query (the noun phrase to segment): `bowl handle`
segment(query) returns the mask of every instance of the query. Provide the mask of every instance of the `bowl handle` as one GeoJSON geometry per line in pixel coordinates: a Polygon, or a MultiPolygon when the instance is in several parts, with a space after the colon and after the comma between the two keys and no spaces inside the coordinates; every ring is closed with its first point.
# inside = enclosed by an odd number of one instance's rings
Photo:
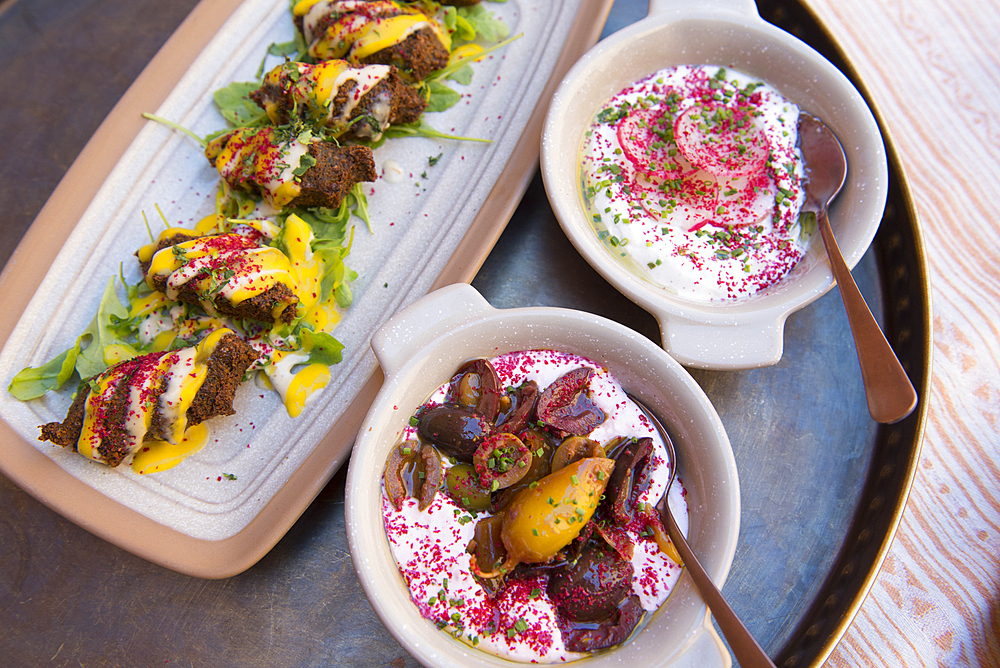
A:
{"type": "Polygon", "coordinates": [[[726,646],[714,627],[711,621],[710,613],[706,613],[704,626],[696,634],[687,647],[683,649],[680,657],[672,664],[672,668],[732,668],[732,658],[726,646]]]}
{"type": "Polygon", "coordinates": [[[652,16],[669,11],[683,11],[683,5],[687,4],[689,9],[724,11],[736,12],[747,16],[760,17],[754,0],[689,0],[679,6],[678,0],[649,0],[649,6],[647,16],[652,16]]]}
{"type": "Polygon", "coordinates": [[[429,293],[398,312],[372,335],[371,346],[386,377],[390,376],[419,350],[441,336],[495,309],[469,284],[454,284],[429,293]]]}
{"type": "Polygon", "coordinates": [[[709,324],[695,322],[672,315],[656,314],[660,326],[663,348],[684,366],[702,368],[729,370],[758,368],[777,364],[783,352],[783,333],[785,317],[753,321],[731,325],[709,324]]]}

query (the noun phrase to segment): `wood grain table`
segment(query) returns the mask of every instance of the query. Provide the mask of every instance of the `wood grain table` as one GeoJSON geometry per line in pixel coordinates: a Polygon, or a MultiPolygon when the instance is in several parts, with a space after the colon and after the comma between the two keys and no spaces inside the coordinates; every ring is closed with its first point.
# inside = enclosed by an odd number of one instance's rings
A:
{"type": "Polygon", "coordinates": [[[901,156],[922,225],[931,279],[933,314],[933,380],[928,423],[918,471],[894,545],[865,604],[829,661],[832,666],[1000,666],[1000,336],[1000,222],[995,212],[1000,196],[1000,63],[996,44],[1000,33],[1000,4],[995,1],[889,0],[809,0],[809,4],[836,37],[865,80],[901,156]]]}
{"type": "MultiPolygon", "coordinates": [[[[919,467],[898,533],[876,581],[849,630],[827,660],[827,666],[1000,666],[1000,349],[1000,223],[992,212],[1000,196],[1000,4],[995,0],[806,0],[863,78],[901,158],[919,215],[931,279],[933,314],[932,393],[919,467]]],[[[0,476],[0,666],[208,666],[417,665],[381,628],[355,582],[333,591],[329,583],[353,581],[349,555],[329,539],[343,534],[343,471],[335,477],[281,542],[255,568],[223,581],[205,581],[173,573],[119,550],[68,522],[0,476]]],[[[6,263],[22,235],[96,127],[195,2],[190,0],[155,3],[148,0],[0,0],[0,266],[6,263]]],[[[592,273],[573,289],[593,291],[596,309],[655,337],[655,324],[647,314],[612,300],[613,290],[592,273]]],[[[616,0],[606,32],[645,15],[644,0],[616,0]]],[[[542,240],[561,251],[571,248],[556,230],[542,240]]],[[[517,244],[518,225],[509,229],[498,248],[517,244]]],[[[476,281],[488,282],[494,256],[476,281]]],[[[544,197],[536,180],[526,198],[544,197]]]]}

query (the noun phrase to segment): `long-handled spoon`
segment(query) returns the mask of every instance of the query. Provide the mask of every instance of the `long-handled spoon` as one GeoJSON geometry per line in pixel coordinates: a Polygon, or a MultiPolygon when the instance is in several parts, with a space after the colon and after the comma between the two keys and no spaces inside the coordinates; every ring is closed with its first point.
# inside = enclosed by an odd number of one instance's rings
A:
{"type": "Polygon", "coordinates": [[[833,233],[827,214],[828,205],[840,191],[846,178],[847,164],[842,145],[830,129],[816,117],[802,111],[798,122],[801,149],[806,163],[807,179],[805,183],[806,200],[803,210],[815,212],[833,272],[843,300],[855,341],[870,413],[877,422],[889,424],[902,420],[912,412],[917,403],[916,391],[861,294],[845,262],[833,233]]]}
{"type": "Polygon", "coordinates": [[[699,592],[713,615],[741,667],[746,668],[777,668],[729,605],[710,577],[695,556],[672,516],[667,499],[670,488],[676,476],[677,466],[676,452],[671,439],[658,419],[647,406],[630,393],[629,396],[644,413],[660,434],[664,442],[670,459],[671,473],[666,489],[658,507],[669,537],[680,555],[699,592]]]}

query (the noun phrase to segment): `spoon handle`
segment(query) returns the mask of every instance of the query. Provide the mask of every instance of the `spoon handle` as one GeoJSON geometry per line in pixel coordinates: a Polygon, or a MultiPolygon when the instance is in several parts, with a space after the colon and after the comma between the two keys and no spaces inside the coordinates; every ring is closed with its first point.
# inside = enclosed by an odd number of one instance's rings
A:
{"type": "Polygon", "coordinates": [[[871,417],[879,423],[891,424],[902,420],[912,412],[917,403],[916,391],[870,310],[843,258],[829,222],[826,207],[821,207],[816,215],[835,279],[839,287],[854,337],[871,417]]]}
{"type": "Polygon", "coordinates": [[[699,592],[706,603],[731,648],[734,655],[742,668],[777,668],[732,609],[693,553],[685,538],[678,528],[666,502],[662,506],[661,515],[666,525],[667,533],[681,557],[699,592]]]}

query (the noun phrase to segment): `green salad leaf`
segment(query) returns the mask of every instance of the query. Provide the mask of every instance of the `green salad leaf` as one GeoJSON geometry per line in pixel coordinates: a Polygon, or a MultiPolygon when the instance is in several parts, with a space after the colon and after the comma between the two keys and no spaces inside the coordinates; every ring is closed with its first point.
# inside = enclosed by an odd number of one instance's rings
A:
{"type": "Polygon", "coordinates": [[[509,27],[501,20],[497,19],[493,13],[480,4],[467,7],[458,7],[456,13],[456,23],[460,31],[472,30],[474,34],[473,38],[462,38],[472,40],[476,36],[490,42],[498,41],[506,38],[509,34],[509,27]]]}
{"type": "Polygon", "coordinates": [[[267,115],[254,101],[249,98],[249,94],[259,88],[261,84],[254,82],[234,82],[229,85],[215,91],[213,98],[222,116],[232,127],[251,127],[265,124],[269,122],[267,115]]]}
{"type": "Polygon", "coordinates": [[[43,396],[47,391],[60,389],[72,376],[75,370],[75,364],[80,348],[80,337],[74,347],[62,352],[54,358],[38,367],[28,367],[16,374],[9,385],[8,390],[18,400],[25,401],[43,396]]]}
{"type": "Polygon", "coordinates": [[[340,363],[342,359],[343,344],[327,332],[317,332],[304,328],[301,331],[302,348],[309,352],[309,363],[319,363],[329,366],[340,363]]]}
{"type": "Polygon", "coordinates": [[[134,357],[137,352],[134,345],[120,337],[119,322],[127,320],[128,311],[119,299],[115,289],[115,277],[111,277],[107,284],[96,315],[87,328],[76,340],[73,346],[40,366],[25,368],[14,377],[8,388],[9,392],[18,399],[23,401],[39,397],[50,391],[59,389],[68,382],[75,372],[84,379],[96,376],[118,361],[134,357]]]}
{"type": "Polygon", "coordinates": [[[461,95],[446,85],[437,80],[432,80],[427,82],[425,89],[428,91],[428,103],[425,112],[437,112],[445,110],[453,106],[461,99],[461,95]]]}

